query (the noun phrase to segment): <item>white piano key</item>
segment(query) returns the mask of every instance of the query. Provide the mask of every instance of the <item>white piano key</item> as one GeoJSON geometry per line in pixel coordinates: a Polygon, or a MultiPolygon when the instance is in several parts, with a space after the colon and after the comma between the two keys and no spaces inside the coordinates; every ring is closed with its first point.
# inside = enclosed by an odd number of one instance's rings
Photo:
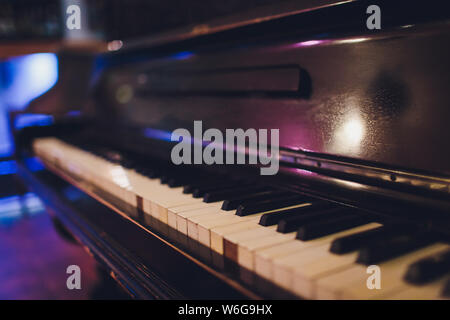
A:
{"type": "Polygon", "coordinates": [[[188,218],[191,217],[201,215],[208,214],[212,212],[216,212],[218,209],[214,207],[207,207],[205,208],[182,212],[177,215],[177,230],[181,232],[186,235],[188,234],[187,225],[188,227],[188,218]]]}
{"type": "MultiPolygon", "coordinates": [[[[246,216],[239,216],[233,215],[233,217],[227,218],[222,217],[230,211],[220,211],[216,216],[206,217],[202,219],[198,219],[194,221],[199,229],[198,234],[202,235],[201,239],[205,245],[209,243],[212,249],[220,253],[223,253],[223,242],[227,237],[225,235],[252,229],[267,228],[259,225],[259,219],[264,214],[287,209],[285,208],[279,208],[277,209],[271,210],[253,214],[246,216]],[[237,225],[240,223],[245,223],[241,226],[237,225]],[[212,219],[218,218],[217,222],[212,219]],[[250,224],[246,223],[251,220],[250,224]]],[[[289,208],[299,207],[309,205],[309,203],[302,203],[297,205],[288,207],[289,208]]]]}
{"type": "MultiPolygon", "coordinates": [[[[381,264],[382,272],[382,291],[367,290],[365,283],[369,275],[365,272],[367,267],[354,263],[356,253],[336,255],[329,252],[329,245],[335,238],[378,227],[376,222],[306,242],[295,239],[296,232],[284,234],[276,232],[276,226],[264,227],[258,224],[260,217],[264,212],[242,217],[236,216],[234,211],[221,211],[222,202],[205,203],[189,194],[183,194],[182,188],[171,188],[158,180],[149,178],[57,139],[51,137],[34,140],[33,147],[35,154],[73,176],[83,179],[95,187],[105,191],[133,207],[137,207],[137,197],[142,197],[144,217],[153,217],[165,225],[186,235],[187,247],[198,252],[202,246],[210,249],[219,256],[225,253],[224,245],[236,248],[236,252],[229,251],[240,265],[300,296],[308,298],[365,298],[376,299],[380,298],[397,299],[439,299],[443,284],[445,278],[423,286],[414,286],[401,280],[408,264],[418,258],[443,249],[442,245],[431,246],[381,264]]],[[[211,258],[209,253],[204,251],[200,253],[205,261],[211,258]]],[[[277,209],[266,212],[273,212],[281,209],[277,209]]]]}
{"type": "Polygon", "coordinates": [[[413,262],[428,255],[433,254],[445,249],[449,249],[449,245],[439,243],[415,251],[379,264],[381,272],[381,289],[368,289],[367,284],[367,279],[371,275],[367,273],[367,266],[358,264],[355,264],[343,271],[324,277],[320,278],[317,282],[316,290],[318,299],[373,299],[382,298],[396,291],[400,291],[405,285],[403,277],[409,265],[413,262]]]}
{"type": "Polygon", "coordinates": [[[299,296],[310,299],[313,299],[315,295],[315,284],[318,279],[345,269],[349,267],[355,263],[357,256],[357,252],[341,255],[337,255],[329,252],[330,245],[326,243],[326,245],[315,247],[316,252],[322,251],[322,255],[312,261],[306,263],[301,266],[296,266],[286,272],[290,273],[289,277],[293,279],[292,285],[288,288],[299,296]]]}
{"type": "Polygon", "coordinates": [[[426,284],[420,285],[415,285],[407,283],[398,291],[394,293],[386,295],[384,298],[391,300],[448,300],[448,297],[443,297],[442,292],[446,282],[450,279],[450,274],[449,274],[441,278],[426,284]]]}
{"type": "Polygon", "coordinates": [[[168,223],[171,228],[176,229],[177,227],[176,223],[177,217],[178,214],[182,212],[195,210],[198,209],[203,209],[203,208],[212,206],[216,207],[218,205],[216,204],[207,204],[203,202],[196,202],[194,203],[176,206],[169,208],[168,209],[168,223]]]}
{"type": "Polygon", "coordinates": [[[256,248],[253,253],[254,261],[254,269],[257,274],[264,278],[269,280],[274,279],[274,262],[286,256],[292,255],[306,248],[308,248],[331,243],[336,238],[367,230],[381,226],[377,223],[369,223],[371,224],[364,225],[327,236],[308,241],[292,240],[268,247],[256,248]]]}

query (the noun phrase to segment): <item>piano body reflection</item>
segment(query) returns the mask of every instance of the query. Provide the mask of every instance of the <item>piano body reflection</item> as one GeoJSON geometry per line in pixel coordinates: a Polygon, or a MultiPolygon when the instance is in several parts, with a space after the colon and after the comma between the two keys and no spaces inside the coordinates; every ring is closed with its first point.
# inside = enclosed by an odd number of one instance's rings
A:
{"type": "Polygon", "coordinates": [[[15,133],[21,177],[43,198],[61,224],[101,262],[132,296],[139,298],[290,298],[327,299],[446,299],[450,293],[450,220],[449,83],[450,30],[447,11],[439,4],[424,6],[412,0],[401,4],[382,0],[382,30],[366,29],[366,1],[318,1],[315,8],[307,1],[299,3],[268,4],[263,10],[221,18],[197,26],[131,40],[110,39],[109,52],[91,55],[70,49],[60,55],[60,81],[53,90],[30,104],[30,112],[46,111],[54,116],[54,124],[47,127],[28,127],[15,133]],[[228,129],[279,129],[279,172],[272,176],[261,176],[258,165],[174,165],[171,161],[171,132],[178,128],[191,128],[197,119],[207,128],[228,129]],[[371,288],[367,281],[375,264],[381,273],[381,289],[371,288]],[[32,172],[28,158],[36,156],[47,169],[32,172]]]}

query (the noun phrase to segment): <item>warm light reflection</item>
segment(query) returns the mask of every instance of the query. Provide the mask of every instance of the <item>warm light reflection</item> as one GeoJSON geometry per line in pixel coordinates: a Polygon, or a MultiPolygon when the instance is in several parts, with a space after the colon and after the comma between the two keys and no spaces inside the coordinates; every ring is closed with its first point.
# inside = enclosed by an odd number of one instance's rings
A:
{"type": "Polygon", "coordinates": [[[358,145],[361,141],[363,139],[364,133],[364,127],[361,120],[357,118],[353,118],[355,119],[349,119],[344,125],[342,129],[344,135],[347,140],[349,145],[358,145]]]}
{"type": "Polygon", "coordinates": [[[342,185],[344,185],[350,187],[354,189],[367,189],[367,187],[359,183],[350,181],[338,180],[338,182],[342,185]]]}
{"type": "Polygon", "coordinates": [[[364,120],[361,118],[360,114],[356,111],[352,111],[345,115],[342,121],[340,126],[335,130],[334,136],[333,151],[341,153],[345,152],[345,153],[349,152],[354,154],[358,154],[360,150],[361,144],[364,138],[366,129],[364,120]]]}
{"type": "Polygon", "coordinates": [[[111,176],[113,181],[118,185],[123,188],[129,189],[130,187],[131,189],[130,183],[127,176],[125,171],[124,170],[121,166],[114,166],[110,171],[111,176]]]}
{"type": "Polygon", "coordinates": [[[302,47],[306,47],[315,46],[323,44],[328,43],[331,41],[329,40],[307,40],[309,41],[304,41],[293,44],[291,47],[297,48],[302,47]]]}
{"type": "Polygon", "coordinates": [[[107,47],[109,51],[116,51],[121,49],[123,45],[123,42],[120,40],[113,40],[107,44],[107,47]]]}
{"type": "Polygon", "coordinates": [[[353,43],[357,43],[366,41],[369,38],[351,38],[347,39],[343,39],[331,40],[327,39],[317,40],[311,40],[294,43],[295,44],[290,45],[290,47],[298,48],[305,47],[309,47],[327,44],[334,43],[338,44],[353,43]]]}
{"type": "Polygon", "coordinates": [[[347,43],[356,43],[363,42],[370,39],[366,38],[352,38],[350,39],[346,39],[338,40],[337,43],[342,43],[340,44],[347,43]]]}
{"type": "Polygon", "coordinates": [[[308,170],[297,168],[295,168],[294,171],[295,172],[302,175],[312,176],[316,176],[319,175],[315,172],[313,172],[308,170]]]}
{"type": "Polygon", "coordinates": [[[309,41],[300,42],[295,44],[294,43],[294,47],[300,47],[309,46],[313,46],[321,43],[321,41],[317,40],[311,40],[309,41]]]}

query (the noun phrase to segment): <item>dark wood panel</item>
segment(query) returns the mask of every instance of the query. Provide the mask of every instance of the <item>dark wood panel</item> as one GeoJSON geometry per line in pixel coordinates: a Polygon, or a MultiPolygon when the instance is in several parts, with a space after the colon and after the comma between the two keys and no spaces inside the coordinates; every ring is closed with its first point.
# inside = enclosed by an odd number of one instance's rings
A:
{"type": "MultiPolygon", "coordinates": [[[[170,131],[180,127],[191,128],[194,120],[202,120],[205,128],[280,128],[280,146],[295,150],[306,150],[318,153],[349,157],[382,163],[389,165],[446,175],[450,174],[450,156],[446,142],[450,137],[448,126],[449,110],[446,103],[450,100],[449,92],[446,87],[450,80],[448,61],[450,37],[449,25],[445,24],[432,27],[413,27],[377,35],[364,34],[335,39],[298,38],[281,44],[205,52],[194,52],[189,59],[180,60],[174,58],[152,60],[135,66],[131,65],[109,72],[99,90],[100,95],[105,98],[100,105],[107,107],[99,112],[110,122],[116,119],[136,126],[161,128],[170,131]],[[141,95],[135,89],[140,77],[146,69],[159,68],[238,68],[271,65],[282,63],[299,65],[307,71],[311,79],[312,92],[310,98],[295,97],[276,97],[256,94],[248,97],[224,96],[184,96],[170,95],[165,97],[141,95]],[[125,86],[132,87],[127,101],[116,101],[116,95],[125,86]]],[[[284,81],[278,77],[272,77],[267,82],[284,81]]]]}
{"type": "Polygon", "coordinates": [[[30,172],[24,164],[19,164],[19,174],[43,200],[48,205],[53,208],[57,216],[79,241],[86,245],[89,249],[105,266],[111,270],[119,282],[136,298],[157,299],[175,299],[186,298],[209,299],[241,299],[258,297],[251,291],[246,289],[230,278],[206,265],[171,244],[136,221],[132,220],[111,201],[104,200],[97,196],[92,198],[93,194],[88,195],[76,187],[77,182],[67,177],[72,185],[46,170],[34,173],[30,172]]]}

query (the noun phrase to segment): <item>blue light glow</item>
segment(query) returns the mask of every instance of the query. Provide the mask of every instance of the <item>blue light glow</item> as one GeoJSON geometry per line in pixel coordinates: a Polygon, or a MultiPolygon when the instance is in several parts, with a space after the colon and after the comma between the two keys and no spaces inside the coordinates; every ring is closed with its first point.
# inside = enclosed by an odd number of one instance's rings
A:
{"type": "Polygon", "coordinates": [[[67,116],[72,117],[77,117],[81,116],[81,111],[77,110],[71,110],[73,111],[68,111],[66,114],[67,116]]]}
{"type": "Polygon", "coordinates": [[[171,56],[172,59],[179,60],[183,60],[188,59],[194,56],[195,54],[192,52],[188,51],[184,51],[175,54],[171,56]]]}
{"type": "Polygon", "coordinates": [[[25,163],[28,169],[32,171],[33,172],[41,171],[45,169],[45,168],[42,162],[36,157],[27,157],[29,158],[25,158],[25,163]]]}
{"type": "Polygon", "coordinates": [[[148,138],[154,139],[167,141],[171,141],[171,132],[166,131],[157,129],[149,128],[145,128],[143,131],[144,136],[148,138]]]}
{"type": "MultiPolygon", "coordinates": [[[[11,156],[13,148],[9,131],[9,125],[6,112],[9,110],[19,110],[25,108],[31,101],[44,93],[54,86],[58,79],[58,60],[56,55],[51,53],[39,53],[11,58],[0,63],[0,156],[11,156]]],[[[18,120],[17,128],[21,128],[30,124],[31,118],[23,119],[18,120]]],[[[41,115],[39,119],[36,118],[32,121],[38,120],[38,125],[49,124],[49,118],[45,119],[41,115]]]]}
{"type": "Polygon", "coordinates": [[[58,81],[58,64],[57,55],[50,53],[39,53],[13,58],[3,62],[7,65],[3,69],[8,70],[10,81],[4,91],[1,98],[6,105],[15,109],[24,107],[32,100],[49,90],[58,81]]]}
{"type": "Polygon", "coordinates": [[[21,129],[25,127],[32,126],[47,126],[53,124],[53,116],[41,114],[21,114],[16,116],[14,125],[16,129],[21,129]]]}
{"type": "Polygon", "coordinates": [[[7,175],[16,173],[17,169],[16,164],[14,160],[10,160],[8,161],[1,161],[0,164],[0,175],[7,175]]]}
{"type": "Polygon", "coordinates": [[[84,197],[85,195],[82,191],[72,186],[65,187],[62,191],[66,198],[70,200],[71,201],[76,201],[84,197]]]}
{"type": "Polygon", "coordinates": [[[7,224],[15,220],[22,218],[25,211],[29,215],[33,215],[44,212],[45,208],[43,204],[39,198],[33,193],[27,193],[21,196],[17,195],[8,197],[0,198],[0,225],[7,224]]]}

